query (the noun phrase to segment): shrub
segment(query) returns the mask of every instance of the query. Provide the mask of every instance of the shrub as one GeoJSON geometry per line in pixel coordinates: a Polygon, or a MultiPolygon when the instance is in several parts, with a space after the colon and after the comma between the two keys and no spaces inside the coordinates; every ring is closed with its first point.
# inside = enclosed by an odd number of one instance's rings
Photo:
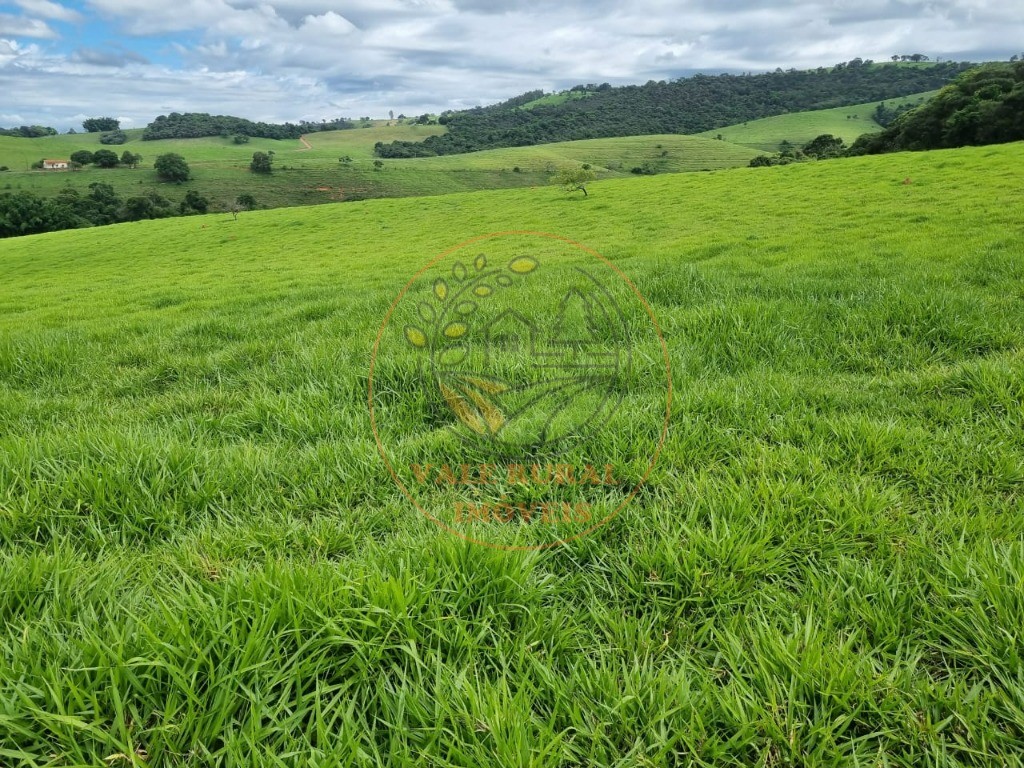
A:
{"type": "Polygon", "coordinates": [[[187,163],[183,157],[175,153],[169,153],[159,156],[155,161],[154,166],[160,179],[171,182],[178,183],[188,180],[191,176],[190,169],[187,163]]]}
{"type": "Polygon", "coordinates": [[[119,145],[124,144],[127,140],[127,136],[123,131],[118,130],[111,132],[102,134],[99,140],[101,144],[108,145],[119,145]]]}

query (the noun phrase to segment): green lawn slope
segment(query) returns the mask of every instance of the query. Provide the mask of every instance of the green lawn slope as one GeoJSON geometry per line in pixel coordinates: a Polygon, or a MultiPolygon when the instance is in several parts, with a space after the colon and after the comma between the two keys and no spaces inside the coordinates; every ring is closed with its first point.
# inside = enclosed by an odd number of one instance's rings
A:
{"type": "Polygon", "coordinates": [[[879,131],[883,128],[872,118],[878,103],[884,103],[891,108],[906,104],[916,105],[929,99],[936,91],[910,96],[831,109],[800,112],[761,119],[709,131],[696,135],[714,138],[720,135],[725,141],[769,152],[777,152],[781,142],[785,140],[797,146],[804,144],[824,133],[842,138],[849,144],[864,133],[879,131]]]}
{"type": "Polygon", "coordinates": [[[379,123],[370,128],[308,134],[304,142],[255,139],[241,146],[219,137],[199,139],[141,141],[136,131],[127,144],[112,148],[120,153],[126,149],[144,155],[140,168],[101,169],[90,166],[77,172],[27,171],[29,164],[43,156],[66,159],[75,149],[99,149],[98,134],[30,139],[0,137],[0,165],[7,164],[13,171],[0,173],[0,192],[25,190],[51,196],[67,185],[84,191],[93,182],[109,183],[123,198],[155,191],[177,202],[192,188],[209,199],[213,206],[224,207],[242,193],[252,193],[261,207],[280,207],[369,198],[415,196],[479,190],[547,185],[558,168],[590,163],[601,177],[628,176],[635,167],[654,173],[710,170],[746,165],[758,152],[748,148],[701,138],[673,135],[618,138],[559,143],[431,158],[390,160],[377,167],[372,148],[377,141],[421,139],[445,131],[441,126],[389,125],[379,123]],[[193,171],[193,180],[180,185],[161,183],[151,165],[157,156],[169,151],[183,155],[193,171]],[[250,173],[249,164],[254,151],[274,151],[274,173],[268,176],[250,173]]]}
{"type": "MultiPolygon", "coordinates": [[[[217,765],[488,766],[1015,765],[1024,751],[1024,223],[1019,202],[1024,144],[598,182],[587,199],[546,187],[180,218],[0,241],[0,765],[217,765]],[[508,552],[471,545],[438,529],[405,502],[376,454],[366,405],[369,356],[381,317],[413,272],[441,251],[478,234],[514,229],[555,232],[597,249],[633,280],[655,311],[671,354],[675,399],[667,443],[643,493],[611,523],[569,547],[539,552],[508,552]]],[[[626,417],[661,392],[656,381],[636,381],[623,406],[626,417]]],[[[442,439],[439,424],[408,423],[410,441],[442,439]]]]}

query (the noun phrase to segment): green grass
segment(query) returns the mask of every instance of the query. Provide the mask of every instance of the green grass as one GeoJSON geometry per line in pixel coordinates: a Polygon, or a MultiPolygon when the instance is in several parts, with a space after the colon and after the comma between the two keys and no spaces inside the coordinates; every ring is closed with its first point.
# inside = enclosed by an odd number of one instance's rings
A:
{"type": "MultiPolygon", "coordinates": [[[[769,152],[777,152],[781,142],[787,140],[798,147],[823,134],[830,134],[842,138],[849,144],[862,134],[882,130],[881,126],[873,119],[874,110],[881,101],[830,109],[801,112],[760,119],[719,129],[715,129],[696,135],[713,138],[721,135],[725,141],[769,152]]],[[[922,103],[934,95],[934,91],[900,98],[884,100],[889,107],[896,107],[905,103],[915,104],[922,103]]]]}
{"type": "MultiPolygon", "coordinates": [[[[492,189],[548,185],[557,168],[589,162],[602,177],[627,176],[632,168],[647,165],[655,172],[701,171],[746,165],[757,153],[748,148],[686,136],[649,136],[569,142],[431,158],[386,160],[380,169],[374,166],[373,146],[377,141],[418,140],[444,132],[444,127],[376,124],[371,128],[309,134],[309,150],[298,141],[254,140],[238,146],[223,138],[141,141],[137,130],[130,141],[115,150],[141,153],[145,159],[138,169],[99,169],[92,166],[78,172],[20,171],[0,173],[0,192],[25,190],[52,196],[68,185],[86,192],[93,182],[109,183],[123,198],[154,191],[177,202],[192,188],[207,197],[213,205],[223,207],[244,191],[254,195],[260,206],[269,208],[369,198],[415,196],[492,189]],[[180,185],[161,183],[151,165],[158,155],[173,151],[185,157],[193,172],[193,180],[180,185]],[[269,176],[253,174],[248,170],[252,152],[274,150],[275,172],[269,176]],[[338,162],[343,155],[351,158],[350,164],[338,162]]],[[[0,138],[0,164],[23,169],[43,155],[66,158],[75,148],[99,149],[97,135],[81,137],[93,144],[75,143],[76,135],[39,139],[0,138]]]]}
{"type": "MultiPolygon", "coordinates": [[[[166,220],[0,241],[0,765],[640,766],[1020,765],[1024,747],[1024,225],[1019,204],[1023,144],[599,182],[586,200],[548,187],[166,220]],[[435,254],[476,234],[507,229],[553,231],[599,250],[635,281],[656,312],[672,357],[675,404],[665,452],[642,495],[613,522],[573,545],[540,552],[509,552],[470,545],[432,526],[399,494],[375,452],[366,405],[367,362],[381,316],[412,272],[435,254]]],[[[626,419],[662,395],[656,379],[632,381],[626,419]]],[[[378,373],[394,393],[413,384],[403,360],[378,373]]],[[[408,444],[432,445],[445,431],[409,420],[408,444]]],[[[594,448],[614,447],[618,436],[601,434],[594,448]]]]}
{"type": "Polygon", "coordinates": [[[520,105],[519,109],[532,109],[539,106],[549,106],[561,104],[571,100],[577,100],[589,97],[593,93],[588,91],[571,91],[567,90],[561,92],[546,94],[525,104],[520,105]]]}

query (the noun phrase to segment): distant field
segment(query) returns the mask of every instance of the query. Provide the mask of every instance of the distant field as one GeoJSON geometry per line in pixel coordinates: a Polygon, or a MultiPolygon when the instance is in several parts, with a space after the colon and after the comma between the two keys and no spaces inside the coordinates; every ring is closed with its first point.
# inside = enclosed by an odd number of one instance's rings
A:
{"type": "MultiPolygon", "coordinates": [[[[0,766],[332,766],[495,768],[834,766],[1018,766],[1024,751],[1024,218],[1020,203],[1024,143],[596,182],[588,198],[545,187],[141,222],[0,241],[0,766]],[[379,323],[410,275],[442,250],[483,233],[515,229],[553,232],[598,250],[635,282],[658,318],[671,356],[675,399],[665,450],[642,492],[615,520],[577,543],[540,552],[502,551],[468,544],[429,523],[399,492],[376,452],[367,409],[368,362],[379,323]]],[[[454,417],[440,405],[394,420],[408,452],[444,449],[454,417]]],[[[661,382],[639,378],[623,382],[622,422],[640,423],[664,393],[661,382]]],[[[407,393],[422,385],[411,353],[380,366],[381,391],[407,393]]],[[[544,540],[534,525],[493,522],[509,543],[544,540]]],[[[581,449],[606,456],[623,438],[604,429],[581,449]]],[[[661,354],[657,345],[639,341],[637,360],[661,354]]]]}
{"type": "MultiPolygon", "coordinates": [[[[795,145],[802,145],[823,134],[830,134],[842,138],[849,144],[862,134],[881,130],[881,126],[873,120],[872,115],[879,101],[831,109],[809,111],[771,117],[704,132],[696,135],[713,138],[721,135],[725,141],[769,152],[777,151],[780,143],[785,139],[795,145]]],[[[914,104],[925,101],[937,92],[933,91],[900,98],[889,99],[884,102],[892,108],[905,103],[914,104]]],[[[912,66],[930,66],[927,64],[908,64],[912,66]]]]}
{"type": "Polygon", "coordinates": [[[519,109],[531,109],[540,106],[547,106],[561,104],[571,100],[577,100],[586,98],[592,94],[587,91],[563,91],[561,92],[548,94],[520,106],[519,109]]]}
{"type": "MultiPolygon", "coordinates": [[[[308,134],[309,150],[301,142],[254,139],[241,146],[222,138],[140,141],[138,131],[130,132],[132,140],[114,150],[138,152],[145,158],[139,169],[99,169],[91,167],[76,172],[14,171],[0,174],[0,192],[23,189],[53,195],[66,185],[83,190],[96,181],[110,184],[124,198],[153,190],[177,201],[190,189],[196,189],[216,205],[224,205],[244,191],[254,195],[261,207],[313,204],[365,198],[415,196],[490,189],[548,185],[556,169],[589,162],[601,177],[627,176],[635,166],[658,173],[709,170],[746,165],[756,152],[748,148],[702,138],[673,135],[633,137],[570,142],[430,158],[386,160],[379,169],[374,165],[373,146],[377,141],[418,140],[444,132],[442,126],[378,125],[370,128],[308,134]],[[161,183],[151,166],[157,155],[173,151],[187,158],[195,179],[180,185],[161,183]],[[275,172],[269,176],[253,174],[248,168],[253,151],[274,151],[275,172]],[[352,162],[338,162],[346,155],[352,162]]],[[[98,134],[27,139],[0,137],[0,164],[23,169],[42,156],[64,158],[76,149],[99,149],[98,134]]]]}

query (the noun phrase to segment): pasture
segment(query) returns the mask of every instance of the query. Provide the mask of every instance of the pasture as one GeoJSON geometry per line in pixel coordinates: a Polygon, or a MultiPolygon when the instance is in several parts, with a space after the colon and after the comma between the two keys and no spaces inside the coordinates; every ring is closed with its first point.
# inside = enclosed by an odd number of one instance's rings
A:
{"type": "Polygon", "coordinates": [[[905,104],[917,105],[927,100],[937,92],[928,92],[911,96],[831,109],[808,111],[770,117],[705,132],[697,135],[712,138],[721,135],[724,141],[772,153],[778,151],[780,142],[787,141],[798,147],[823,134],[829,134],[843,139],[849,145],[862,134],[879,131],[883,128],[872,118],[878,103],[885,103],[890,109],[905,104]]]}
{"type": "MultiPolygon", "coordinates": [[[[1019,765],[1024,749],[1024,223],[1019,203],[1024,144],[595,182],[587,199],[547,186],[143,222],[0,241],[0,762],[12,766],[154,765],[490,766],[1019,765]],[[633,280],[658,317],[672,360],[674,404],[664,453],[639,497],[609,524],[573,544],[540,552],[477,547],[438,529],[407,503],[383,467],[370,432],[366,376],[375,333],[391,301],[416,269],[446,248],[481,233],[515,229],[554,232],[595,248],[633,280]]],[[[631,381],[624,417],[660,393],[656,381],[631,381]]],[[[408,421],[408,442],[443,440],[444,423],[408,421]]],[[[399,360],[380,375],[396,392],[412,384],[399,360]]],[[[504,152],[471,162],[508,166],[515,152],[504,152]]]]}

